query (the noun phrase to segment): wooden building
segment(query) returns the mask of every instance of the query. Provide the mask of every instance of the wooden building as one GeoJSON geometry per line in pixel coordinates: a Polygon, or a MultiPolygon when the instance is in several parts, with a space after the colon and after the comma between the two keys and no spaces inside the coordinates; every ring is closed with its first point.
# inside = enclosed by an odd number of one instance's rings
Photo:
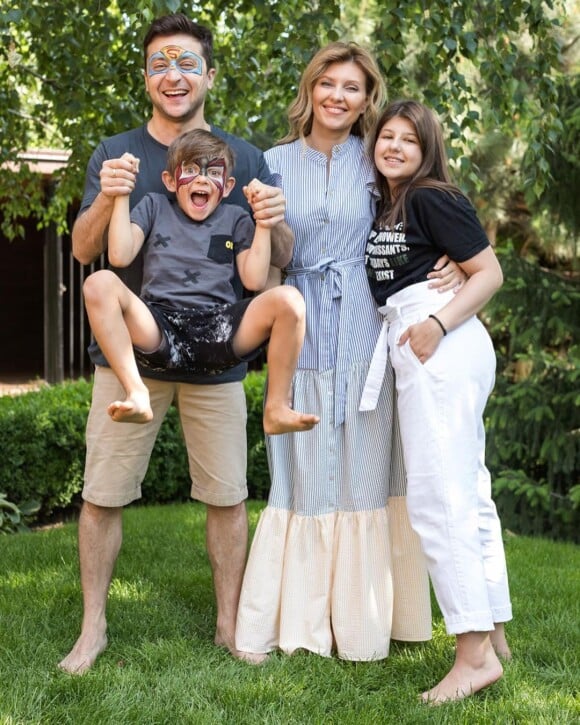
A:
{"type": "MultiPolygon", "coordinates": [[[[0,234],[0,329],[2,340],[0,347],[0,381],[26,381],[40,378],[52,384],[66,379],[90,375],[91,367],[86,351],[90,333],[82,301],[82,282],[91,269],[80,266],[72,257],[70,236],[59,234],[54,226],[38,230],[35,218],[25,220],[25,238],[9,241],[0,234]]],[[[54,151],[34,151],[21,155],[28,162],[32,170],[42,175],[48,196],[53,172],[65,165],[68,157],[67,153],[54,151]]],[[[68,224],[70,230],[77,209],[70,209],[68,224]]]]}

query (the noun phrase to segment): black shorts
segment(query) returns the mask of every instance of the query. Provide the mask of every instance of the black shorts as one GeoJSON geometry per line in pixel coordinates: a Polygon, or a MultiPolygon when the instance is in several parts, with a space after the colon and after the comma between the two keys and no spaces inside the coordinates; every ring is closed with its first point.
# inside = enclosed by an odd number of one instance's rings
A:
{"type": "Polygon", "coordinates": [[[160,372],[167,370],[187,374],[218,374],[241,363],[252,360],[258,356],[266,343],[242,358],[233,351],[233,340],[246,310],[252,299],[248,298],[232,304],[224,304],[209,308],[202,308],[187,310],[176,310],[160,304],[145,302],[155,319],[162,333],[162,340],[158,350],[148,353],[134,347],[135,355],[139,367],[145,370],[160,372]]]}

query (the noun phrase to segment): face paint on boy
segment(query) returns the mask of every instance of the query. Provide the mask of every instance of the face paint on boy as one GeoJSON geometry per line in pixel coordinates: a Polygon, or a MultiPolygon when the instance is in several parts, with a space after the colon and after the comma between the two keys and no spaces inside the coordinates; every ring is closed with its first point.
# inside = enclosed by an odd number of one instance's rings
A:
{"type": "Polygon", "coordinates": [[[148,60],[148,75],[151,76],[159,74],[165,74],[172,68],[183,74],[191,74],[202,75],[203,69],[203,59],[194,52],[175,45],[168,45],[151,55],[148,60]]]}
{"type": "Polygon", "coordinates": [[[203,175],[217,187],[221,199],[225,185],[226,169],[226,160],[220,157],[209,160],[206,158],[197,159],[190,162],[182,162],[181,166],[177,168],[176,172],[177,190],[180,186],[189,184],[200,175],[203,175]]]}

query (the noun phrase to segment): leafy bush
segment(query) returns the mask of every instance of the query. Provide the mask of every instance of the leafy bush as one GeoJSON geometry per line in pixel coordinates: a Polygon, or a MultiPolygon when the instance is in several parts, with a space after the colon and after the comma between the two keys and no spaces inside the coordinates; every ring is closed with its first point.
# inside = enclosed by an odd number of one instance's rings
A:
{"type": "Polygon", "coordinates": [[[500,254],[505,281],[502,289],[487,306],[485,313],[498,355],[498,372],[495,390],[486,409],[486,427],[488,431],[487,462],[494,476],[494,492],[504,525],[523,533],[578,540],[580,528],[580,482],[578,476],[580,457],[580,430],[578,422],[580,364],[578,343],[580,328],[579,310],[580,290],[577,283],[544,270],[514,255],[508,250],[500,254]]]}
{"type": "MultiPolygon", "coordinates": [[[[3,455],[0,461],[0,487],[9,501],[20,502],[36,499],[39,503],[38,518],[48,518],[56,511],[66,509],[78,503],[82,487],[85,455],[85,426],[91,398],[91,382],[80,379],[14,397],[0,397],[0,437],[3,455]]],[[[189,498],[190,485],[187,454],[180,428],[177,410],[171,406],[161,427],[143,485],[143,501],[148,503],[185,500],[189,498]]],[[[248,408],[248,485],[250,498],[265,497],[269,488],[269,478],[262,429],[262,401],[265,372],[250,372],[245,381],[248,408]]]]}
{"type": "Polygon", "coordinates": [[[17,533],[23,532],[28,530],[27,521],[31,520],[40,508],[40,504],[35,501],[31,501],[18,505],[8,501],[5,494],[0,492],[0,534],[17,533]]]}
{"type": "Polygon", "coordinates": [[[82,485],[84,453],[84,432],[90,397],[90,383],[81,380],[13,397],[0,397],[0,437],[3,455],[0,460],[0,489],[4,491],[9,500],[16,501],[38,499],[41,505],[40,515],[49,515],[55,510],[67,507],[82,485]]]}
{"type": "Polygon", "coordinates": [[[266,499],[270,488],[270,480],[263,428],[263,399],[266,380],[266,370],[260,372],[251,372],[245,379],[245,389],[247,402],[248,418],[247,426],[248,452],[247,477],[249,494],[250,498],[259,499],[266,499]]]}

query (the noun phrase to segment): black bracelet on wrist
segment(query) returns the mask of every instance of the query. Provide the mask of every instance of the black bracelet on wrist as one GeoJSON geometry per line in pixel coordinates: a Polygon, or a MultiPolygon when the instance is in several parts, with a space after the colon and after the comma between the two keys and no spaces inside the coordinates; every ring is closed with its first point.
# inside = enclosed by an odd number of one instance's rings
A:
{"type": "Polygon", "coordinates": [[[447,335],[447,331],[443,324],[438,317],[432,314],[429,314],[428,317],[436,321],[439,326],[440,327],[444,337],[447,335]]]}

